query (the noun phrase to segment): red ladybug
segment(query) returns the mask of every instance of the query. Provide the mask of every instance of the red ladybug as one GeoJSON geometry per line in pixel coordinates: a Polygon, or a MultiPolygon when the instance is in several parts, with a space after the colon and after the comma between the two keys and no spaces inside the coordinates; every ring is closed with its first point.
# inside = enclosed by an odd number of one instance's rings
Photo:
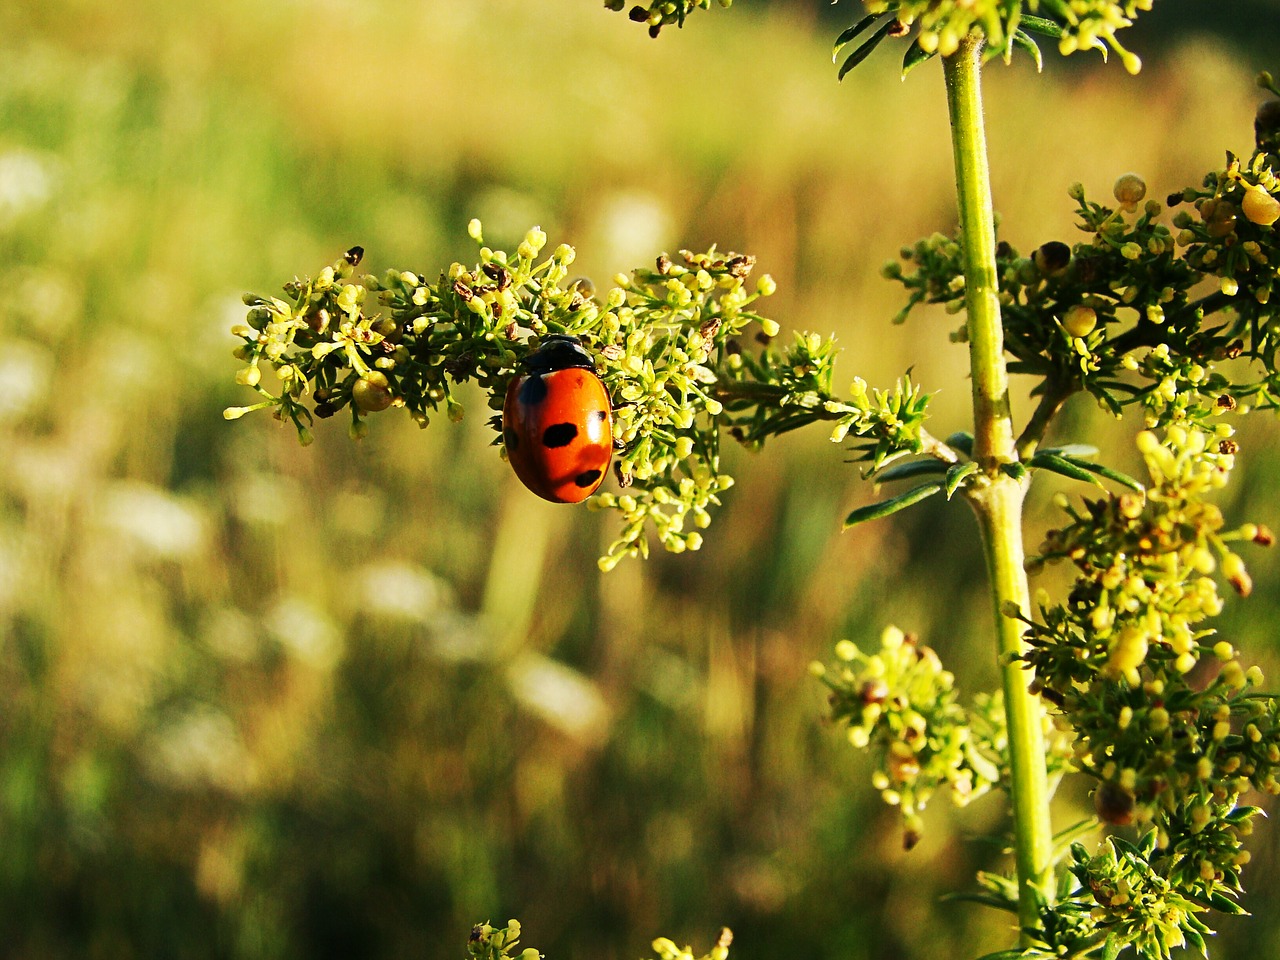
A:
{"type": "Polygon", "coordinates": [[[594,371],[594,362],[575,337],[563,335],[547,335],[538,349],[521,361],[523,372],[511,381],[506,394],[502,418],[503,438],[508,458],[518,477],[532,492],[553,503],[579,503],[597,490],[608,468],[612,453],[611,401],[606,388],[594,371]]]}

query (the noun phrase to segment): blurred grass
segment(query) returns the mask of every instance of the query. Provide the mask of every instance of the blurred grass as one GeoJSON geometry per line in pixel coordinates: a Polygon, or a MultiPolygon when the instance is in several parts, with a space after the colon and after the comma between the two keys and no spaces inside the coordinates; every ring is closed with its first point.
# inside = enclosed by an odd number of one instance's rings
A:
{"type": "MultiPolygon", "coordinates": [[[[606,517],[534,503],[493,453],[478,395],[465,425],[424,431],[385,417],[360,446],[330,428],[306,451],[268,417],[224,424],[220,407],[240,401],[227,331],[245,289],[266,290],[360,242],[374,271],[393,264],[431,273],[471,251],[464,223],[479,213],[492,240],[511,243],[534,221],[580,248],[579,267],[599,282],[666,249],[710,243],[756,253],[782,285],[772,307],[784,323],[840,335],[847,373],[886,383],[909,366],[937,395],[938,433],[965,424],[964,352],[945,343],[954,319],[937,315],[889,328],[897,297],[877,269],[903,242],[954,222],[943,102],[933,66],[901,85],[886,57],[835,85],[825,36],[783,7],[714,13],[658,41],[584,0],[403,0],[188,3],[18,0],[0,8],[0,247],[9,291],[0,301],[0,619],[0,953],[9,957],[455,957],[472,921],[521,916],[529,941],[559,960],[637,957],[657,932],[701,943],[728,922],[739,958],[957,957],[1005,939],[1003,920],[935,900],[1002,857],[974,836],[1001,829],[994,801],[958,813],[937,804],[923,845],[903,855],[895,818],[872,797],[861,762],[820,722],[821,698],[804,667],[841,635],[866,640],[891,619],[935,645],[969,689],[993,682],[973,526],[962,509],[932,509],[842,537],[838,519],[871,494],[822,435],[786,437],[763,456],[733,458],[739,481],[698,556],[662,557],[598,578],[592,561],[611,534],[606,517]]],[[[989,125],[1004,235],[1022,249],[1072,234],[1065,186],[1078,178],[1099,198],[1120,171],[1140,169],[1160,197],[1249,143],[1253,69],[1216,41],[1190,38],[1153,57],[1141,78],[1054,62],[1037,84],[1026,64],[989,72],[989,125]]],[[[1275,841],[1262,830],[1252,871],[1251,924],[1223,938],[1221,957],[1252,956],[1275,930],[1275,841]]],[[[1273,431],[1247,441],[1231,512],[1275,523],[1273,431]]],[[[1257,625],[1276,615],[1276,565],[1257,563],[1258,596],[1230,608],[1223,630],[1241,642],[1274,643],[1257,625]]],[[[1126,434],[1073,407],[1072,434],[1126,434]]],[[[1075,794],[1060,799],[1062,824],[1082,811],[1075,794]]]]}

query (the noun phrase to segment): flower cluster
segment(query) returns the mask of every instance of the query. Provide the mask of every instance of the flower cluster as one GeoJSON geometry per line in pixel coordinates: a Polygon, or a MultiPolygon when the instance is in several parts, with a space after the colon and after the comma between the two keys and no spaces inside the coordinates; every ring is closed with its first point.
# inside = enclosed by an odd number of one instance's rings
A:
{"type": "MultiPolygon", "coordinates": [[[[857,748],[874,748],[878,761],[871,780],[886,802],[902,809],[905,848],[911,849],[924,833],[920,813],[939,788],[949,785],[951,799],[960,806],[988,792],[993,785],[1008,787],[1009,777],[1006,730],[1001,696],[980,694],[970,710],[959,704],[952,673],[944,669],[936,652],[892,625],[883,631],[878,652],[865,653],[847,639],[835,645],[836,664],[828,666],[815,662],[811,670],[828,688],[832,721],[847,723],[849,741],[857,748]]],[[[1053,773],[1061,772],[1069,755],[1056,748],[1049,759],[1053,773]]]]}
{"type": "Polygon", "coordinates": [[[1239,872],[1249,855],[1240,848],[1255,809],[1236,805],[1240,794],[1251,788],[1280,794],[1280,715],[1275,698],[1257,691],[1264,679],[1259,667],[1242,665],[1237,650],[1206,624],[1224,607],[1213,574],[1221,574],[1241,596],[1250,593],[1251,579],[1233,545],[1240,542],[1272,543],[1270,531],[1250,523],[1229,531],[1219,509],[1204,498],[1225,485],[1235,448],[1224,449],[1218,434],[1190,421],[1167,428],[1163,440],[1148,430],[1137,439],[1151,479],[1145,497],[1129,493],[1074,505],[1063,497],[1058,501],[1071,522],[1048,533],[1033,566],[1068,560],[1078,572],[1066,602],[1054,605],[1042,594],[1038,620],[1028,620],[1028,649],[1022,658],[1034,672],[1033,686],[1055,707],[1055,724],[1073,736],[1074,764],[1099,782],[1093,798],[1100,818],[1113,825],[1151,824],[1153,828],[1140,848],[1114,838],[1094,857],[1078,852],[1071,868],[1083,888],[1080,923],[1119,946],[1133,945],[1141,957],[1162,958],[1176,945],[1199,945],[1208,929],[1199,915],[1208,909],[1238,913],[1239,872]]]}
{"type": "Polygon", "coordinates": [[[1082,50],[1099,50],[1104,57],[1114,51],[1130,73],[1137,73],[1142,65],[1139,58],[1121,45],[1115,32],[1131,25],[1138,12],[1151,9],[1152,0],[1073,0],[1069,3],[1062,0],[861,0],[866,15],[842,33],[836,42],[837,55],[842,47],[863,35],[880,21],[880,25],[848,56],[840,70],[841,77],[863,60],[887,37],[903,38],[915,34],[903,60],[904,73],[933,55],[952,56],[966,37],[981,36],[990,57],[998,55],[1008,61],[1016,47],[1028,51],[1040,65],[1041,52],[1033,34],[1057,40],[1059,52],[1065,55],[1082,50]]]}
{"type": "MultiPolygon", "coordinates": [[[[646,24],[651,37],[657,37],[663,27],[674,23],[679,27],[683,27],[687,15],[695,9],[709,9],[713,0],[647,0],[647,2],[636,4],[630,7],[628,15],[632,21],[646,24]]],[[[605,8],[614,11],[621,11],[627,7],[627,0],[605,0],[605,8]]],[[[720,7],[729,8],[732,4],[733,0],[716,0],[720,7]]]]}
{"type": "MultiPolygon", "coordinates": [[[[476,924],[472,929],[467,944],[467,957],[473,960],[512,960],[513,956],[512,952],[518,944],[521,933],[521,925],[518,920],[512,919],[503,927],[495,927],[489,923],[476,924]]],[[[540,960],[542,955],[535,948],[527,948],[514,955],[515,960],[540,960]]]]}
{"type": "Polygon", "coordinates": [[[1233,455],[1213,449],[1202,432],[1174,426],[1162,442],[1146,431],[1138,439],[1152,480],[1145,498],[1129,494],[1085,502],[1082,507],[1060,501],[1072,522],[1048,533],[1034,566],[1067,559],[1077,567],[1078,575],[1065,604],[1040,603],[1040,622],[1031,622],[1025,661],[1034,670],[1036,686],[1057,706],[1076,735],[1077,764],[1113,788],[1112,798],[1124,805],[1106,818],[1127,821],[1136,802],[1140,819],[1151,819],[1162,797],[1180,797],[1244,777],[1267,789],[1276,789],[1274,760],[1267,759],[1280,730],[1272,730],[1266,704],[1247,695],[1262,679],[1257,667],[1244,669],[1228,641],[1214,642],[1205,621],[1221,612],[1223,603],[1211,574],[1219,571],[1241,595],[1248,595],[1252,581],[1230,543],[1243,540],[1269,544],[1271,533],[1252,524],[1228,532],[1220,510],[1202,498],[1225,483],[1233,455]],[[1206,682],[1203,667],[1217,664],[1216,677],[1206,682]]]}
{"type": "MultiPolygon", "coordinates": [[[[695,954],[691,947],[678,947],[674,941],[667,938],[658,938],[653,941],[652,948],[659,960],[695,960],[695,954]]],[[[733,937],[731,930],[725,926],[719,932],[713,945],[706,954],[696,958],[696,960],[727,960],[733,937]]]]}
{"type": "MultiPolygon", "coordinates": [[[[1280,408],[1280,375],[1277,371],[1271,290],[1280,266],[1280,242],[1273,224],[1280,216],[1280,184],[1273,170],[1274,158],[1260,150],[1248,161],[1230,159],[1224,168],[1206,176],[1206,190],[1187,189],[1168,198],[1170,203],[1196,202],[1198,218],[1183,210],[1172,219],[1176,233],[1163,223],[1164,205],[1146,197],[1146,184],[1135,173],[1119,177],[1114,188],[1116,207],[1088,201],[1081,184],[1071,186],[1080,226],[1092,239],[1073,247],[1051,240],[1024,257],[1003,241],[996,252],[1010,372],[1041,377],[1040,393],[1048,415],[1071,393],[1084,389],[1117,416],[1130,404],[1144,407],[1148,428],[1180,423],[1208,424],[1241,404],[1280,408]],[[1207,276],[1219,280],[1219,290],[1196,299],[1193,293],[1207,276]],[[1217,367],[1239,358],[1230,378],[1217,367]],[[1221,313],[1220,323],[1206,320],[1221,313]]],[[[902,250],[902,261],[885,264],[884,275],[903,284],[909,299],[895,320],[902,322],[921,303],[942,303],[950,313],[964,308],[964,285],[960,246],[954,239],[936,234],[902,250]]],[[[1229,432],[1218,439],[1230,447],[1229,432]]],[[[963,327],[953,339],[964,339],[963,327]]]]}
{"type": "Polygon", "coordinates": [[[1140,958],[1168,958],[1173,949],[1189,945],[1205,953],[1204,936],[1211,932],[1199,917],[1207,908],[1185,895],[1182,889],[1153,864],[1155,833],[1149,833],[1140,847],[1111,836],[1093,856],[1080,844],[1073,844],[1070,870],[1080,885],[1090,912],[1091,925],[1117,954],[1124,946],[1132,946],[1140,958]]]}
{"type": "MultiPolygon", "coordinates": [[[[1234,457],[1202,432],[1177,426],[1167,430],[1163,443],[1150,431],[1139,434],[1138,442],[1152,480],[1145,497],[1129,493],[1083,503],[1079,508],[1064,497],[1059,502],[1072,522],[1048,533],[1033,566],[1068,559],[1081,571],[1066,608],[1072,622],[1088,614],[1078,626],[1108,650],[1103,672],[1113,679],[1135,679],[1151,643],[1162,641],[1158,656],[1168,655],[1180,674],[1195,668],[1199,621],[1219,614],[1222,604],[1210,574],[1220,568],[1238,592],[1247,596],[1251,584],[1240,557],[1229,549],[1229,542],[1250,533],[1267,541],[1270,535],[1252,526],[1243,531],[1225,532],[1221,511],[1202,497],[1224,485],[1234,457]]],[[[1054,663],[1035,663],[1042,681],[1055,686],[1086,678],[1097,663],[1080,661],[1074,653],[1053,650],[1054,663]]]]}
{"type": "MultiPolygon", "coordinates": [[[[752,280],[754,257],[732,253],[679,251],[678,259],[659,255],[653,268],[620,275],[604,297],[585,279],[569,277],[576,252],[563,243],[543,258],[547,236],[535,227],[512,254],[484,246],[480,222],[472,221],[469,232],[481,247],[478,265],[453,264],[433,282],[413,271],[388,270],[381,276],[352,277],[364,251],[355,248],[313,278],[298,278],[285,285],[286,299],[249,295],[247,320],[232,330],[243,341],[235,355],[245,363],[236,379],[261,395],[259,403],[226,409],[228,420],[265,407],[296,426],[302,443],[310,443],[312,420],[348,411],[352,437],[364,436],[371,414],[402,407],[424,428],[441,408],[455,423],[465,416],[457,386],[475,381],[497,412],[519,364],[548,333],[574,335],[591,355],[613,402],[614,465],[620,492],[600,494],[594,505],[620,511],[624,529],[600,563],[607,570],[625,556],[647,555],[649,530],[672,552],[698,549],[718,498],[734,482],[719,466],[723,433],[755,450],[769,437],[818,421],[834,422],[833,442],[860,439],[859,458],[877,465],[924,447],[927,398],[908,379],[890,391],[871,391],[859,380],[846,401],[832,395],[835,348],[830,338],[800,333],[781,349],[771,347],[779,324],[755,312],[754,303],[776,289],[768,274],[752,280]],[[279,392],[271,392],[263,370],[274,370],[279,392]],[[751,332],[762,348],[748,349],[751,332]]],[[[489,418],[500,434],[500,416],[489,418]]]]}
{"type": "Polygon", "coordinates": [[[1136,73],[1141,66],[1138,58],[1124,49],[1115,38],[1116,31],[1130,25],[1139,11],[1151,9],[1152,0],[1077,0],[1069,4],[1060,0],[988,0],[981,2],[960,0],[863,0],[863,5],[871,15],[891,13],[904,25],[918,25],[920,46],[926,51],[948,56],[958,48],[960,40],[976,29],[994,49],[1004,50],[1022,27],[1033,26],[1059,37],[1059,51],[1065,55],[1081,50],[1116,51],[1129,71],[1136,73]],[[1028,14],[1044,14],[1033,18],[1028,14]]]}
{"type": "MultiPolygon", "coordinates": [[[[1280,249],[1276,243],[1274,226],[1280,218],[1280,186],[1272,156],[1259,149],[1247,161],[1229,154],[1224,168],[1206,175],[1203,190],[1187,189],[1169,200],[1193,204],[1196,213],[1180,211],[1172,221],[1179,229],[1178,242],[1185,247],[1185,260],[1198,271],[1217,278],[1223,295],[1230,298],[1243,318],[1271,318],[1275,309],[1270,302],[1280,262],[1280,249]]],[[[1269,328],[1252,347],[1260,352],[1273,342],[1269,328]]]]}

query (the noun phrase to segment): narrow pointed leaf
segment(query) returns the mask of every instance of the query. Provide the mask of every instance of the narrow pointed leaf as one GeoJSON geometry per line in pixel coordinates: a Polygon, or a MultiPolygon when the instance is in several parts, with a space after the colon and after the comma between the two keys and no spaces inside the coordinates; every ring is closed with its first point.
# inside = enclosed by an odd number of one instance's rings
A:
{"type": "Polygon", "coordinates": [[[896,497],[860,508],[850,513],[843,524],[845,529],[861,523],[886,517],[916,504],[929,497],[942,491],[944,485],[939,482],[919,486],[896,497]]]}
{"type": "Polygon", "coordinates": [[[1079,466],[1059,456],[1042,452],[1032,457],[1028,462],[1030,467],[1048,470],[1078,481],[1102,486],[1101,481],[1090,471],[1079,466]]]}
{"type": "Polygon", "coordinates": [[[1098,455],[1099,449],[1092,445],[1080,443],[1070,443],[1041,448],[1039,452],[1053,454],[1066,457],[1090,457],[1098,455]]]}
{"type": "Polygon", "coordinates": [[[978,470],[978,465],[971,460],[964,463],[952,465],[946,472],[945,485],[946,498],[951,500],[955,492],[966,478],[978,470]]]}
{"type": "Polygon", "coordinates": [[[918,66],[936,56],[936,52],[925,52],[917,40],[913,40],[905,54],[903,59],[901,75],[904,78],[918,66]]]}
{"type": "Polygon", "coordinates": [[[1055,21],[1040,17],[1024,14],[1020,18],[1019,25],[1020,29],[1055,39],[1060,39],[1064,33],[1062,26],[1055,21]]]}
{"type": "Polygon", "coordinates": [[[1187,940],[1189,946],[1193,947],[1199,951],[1202,956],[1208,957],[1207,947],[1204,938],[1197,932],[1193,930],[1184,929],[1183,933],[1187,940]]]}
{"type": "Polygon", "coordinates": [[[1024,955],[1022,948],[1014,948],[987,954],[977,959],[980,960],[1020,960],[1024,955]]]}
{"type": "Polygon", "coordinates": [[[931,458],[898,464],[889,467],[876,475],[874,480],[878,483],[888,482],[928,475],[940,475],[947,472],[947,463],[931,458]]]}
{"type": "Polygon", "coordinates": [[[1020,31],[1021,5],[1017,4],[1005,26],[1007,38],[1003,51],[1004,61],[1006,65],[1011,62],[1013,45],[1020,31]]]}
{"type": "Polygon", "coordinates": [[[856,49],[844,62],[838,72],[837,81],[842,80],[845,75],[869,56],[885,37],[897,21],[891,17],[867,40],[856,49]]]}
{"type": "Polygon", "coordinates": [[[1247,915],[1247,912],[1238,903],[1221,893],[1214,893],[1207,898],[1207,902],[1215,909],[1228,915],[1247,915]]]}
{"type": "Polygon", "coordinates": [[[870,15],[863,18],[842,32],[837,38],[833,47],[832,62],[836,61],[840,49],[857,37],[872,25],[879,15],[870,15]]]}
{"type": "Polygon", "coordinates": [[[1125,945],[1118,936],[1113,934],[1108,936],[1103,949],[1102,960],[1116,960],[1125,945]]]}
{"type": "Polygon", "coordinates": [[[1032,55],[1039,73],[1043,71],[1043,57],[1039,46],[1026,31],[1019,29],[1012,34],[1012,45],[1020,48],[1032,55]]]}
{"type": "Polygon", "coordinates": [[[1061,455],[1061,459],[1075,466],[1103,477],[1139,493],[1145,492],[1145,487],[1142,483],[1126,474],[1104,465],[1085,460],[1073,455],[1061,455]]]}

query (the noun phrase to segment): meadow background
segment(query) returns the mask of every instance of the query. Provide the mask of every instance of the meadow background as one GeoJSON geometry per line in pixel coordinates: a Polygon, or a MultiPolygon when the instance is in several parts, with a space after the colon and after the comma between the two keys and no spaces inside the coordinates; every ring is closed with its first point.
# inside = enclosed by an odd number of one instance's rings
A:
{"type": "MultiPolygon", "coordinates": [[[[887,52],[837,85],[828,50],[839,24],[823,2],[740,2],[654,40],[594,0],[124,0],[9,0],[0,6],[0,854],[0,957],[52,958],[457,958],[473,921],[522,918],[527,940],[555,960],[632,960],[660,933],[704,946],[728,923],[740,960],[959,958],[1005,945],[1007,917],[937,899],[1005,860],[983,836],[1005,826],[994,798],[958,812],[940,797],[919,848],[903,854],[896,816],[873,795],[866,765],[821,718],[824,698],[805,668],[842,636],[869,643],[889,621],[921,634],[972,691],[996,682],[974,525],[962,506],[934,504],[842,536],[840,518],[873,494],[820,428],[730,458],[738,480],[699,554],[628,563],[601,577],[593,561],[612,536],[612,517],[537,502],[495,455],[479,395],[464,423],[419,429],[387,413],[358,445],[328,422],[309,449],[266,414],[227,424],[220,411],[251,396],[233,382],[232,336],[244,290],[268,292],[361,243],[369,269],[410,268],[428,276],[475,253],[465,223],[479,215],[493,245],[514,244],[532,223],[579,248],[578,268],[599,284],[665,250],[710,244],[753,253],[780,284],[770,310],[785,326],[837,334],[845,346],[839,379],[887,384],[909,367],[936,396],[933,428],[941,435],[968,423],[964,350],[947,342],[956,318],[929,313],[890,327],[899,300],[878,269],[905,242],[955,223],[944,101],[936,62],[901,83],[887,52]]],[[[1066,187],[1076,179],[1103,200],[1117,174],[1137,169],[1160,198],[1251,145],[1255,70],[1280,68],[1280,3],[1163,0],[1129,36],[1147,63],[1138,79],[1086,56],[988,70],[989,133],[1003,236],[1022,249],[1074,236],[1066,187]]],[[[1225,923],[1217,957],[1280,957],[1277,831],[1265,825],[1252,840],[1247,923],[1225,923]]],[[[1276,672],[1280,571],[1273,556],[1254,555],[1255,597],[1229,603],[1223,633],[1276,672]]],[[[1251,425],[1225,510],[1279,528],[1274,425],[1251,425]]],[[[1133,467],[1127,436],[1084,402],[1070,408],[1057,437],[1103,436],[1121,445],[1115,462],[1133,467]]],[[[1065,787],[1055,801],[1061,826],[1087,815],[1088,797],[1065,787]]],[[[1032,531],[1052,521],[1046,483],[1032,501],[1032,531]]]]}

